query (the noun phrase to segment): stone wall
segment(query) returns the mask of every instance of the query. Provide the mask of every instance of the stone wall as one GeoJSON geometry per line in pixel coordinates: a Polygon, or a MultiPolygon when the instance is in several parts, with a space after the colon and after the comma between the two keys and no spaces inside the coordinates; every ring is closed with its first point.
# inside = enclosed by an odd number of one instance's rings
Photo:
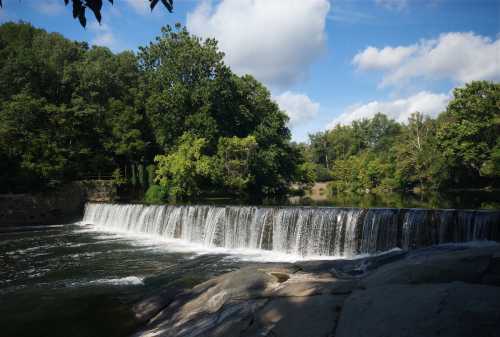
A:
{"type": "Polygon", "coordinates": [[[60,224],[78,220],[82,218],[84,205],[88,201],[105,201],[110,202],[116,199],[117,192],[116,187],[112,181],[97,181],[83,181],[71,183],[64,186],[57,190],[38,194],[10,194],[0,195],[0,226],[5,225],[41,225],[60,224]]]}

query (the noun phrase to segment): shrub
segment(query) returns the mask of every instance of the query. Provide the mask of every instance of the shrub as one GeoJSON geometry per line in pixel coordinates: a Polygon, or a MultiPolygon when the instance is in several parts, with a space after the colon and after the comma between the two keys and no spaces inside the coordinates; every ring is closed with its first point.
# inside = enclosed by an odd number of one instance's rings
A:
{"type": "Polygon", "coordinates": [[[168,196],[167,190],[163,187],[159,185],[151,185],[147,190],[145,195],[144,200],[147,203],[163,203],[167,198],[167,194],[168,196]]]}

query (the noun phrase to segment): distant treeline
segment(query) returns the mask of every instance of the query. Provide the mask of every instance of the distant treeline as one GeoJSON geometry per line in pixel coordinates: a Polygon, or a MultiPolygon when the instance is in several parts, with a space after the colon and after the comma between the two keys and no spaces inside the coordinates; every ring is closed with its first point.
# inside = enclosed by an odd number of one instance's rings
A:
{"type": "Polygon", "coordinates": [[[118,184],[127,185],[138,183],[145,188],[154,183],[147,195],[156,201],[167,198],[184,199],[196,197],[203,192],[249,195],[257,198],[284,194],[292,182],[301,182],[310,177],[303,172],[304,161],[299,150],[291,145],[286,116],[272,99],[268,90],[251,76],[236,76],[223,61],[224,56],[213,39],[202,40],[189,34],[181,25],[162,28],[161,36],[137,53],[127,52],[115,54],[105,47],[89,47],[86,43],[71,41],[56,33],[49,33],[25,23],[7,23],[0,26],[0,192],[23,192],[49,188],[68,181],[94,177],[111,176],[118,184]]]}
{"type": "Polygon", "coordinates": [[[483,81],[476,81],[454,90],[454,96],[445,110],[435,120],[416,112],[402,125],[380,113],[371,118],[353,122],[349,125],[338,125],[331,130],[310,135],[310,145],[300,145],[303,153],[315,172],[317,180],[330,181],[334,192],[364,192],[368,190],[372,192],[395,190],[434,190],[500,187],[500,84],[483,81]]]}

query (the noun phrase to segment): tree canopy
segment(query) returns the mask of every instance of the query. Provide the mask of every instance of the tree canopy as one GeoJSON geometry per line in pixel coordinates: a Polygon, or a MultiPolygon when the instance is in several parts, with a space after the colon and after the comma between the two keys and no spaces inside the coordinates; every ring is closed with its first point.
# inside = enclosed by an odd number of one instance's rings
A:
{"type": "Polygon", "coordinates": [[[167,195],[176,199],[189,199],[205,193],[230,193],[242,196],[265,197],[286,192],[292,181],[305,179],[299,167],[304,161],[300,153],[292,146],[286,116],[272,99],[268,90],[250,75],[238,76],[222,61],[224,56],[213,39],[203,40],[190,34],[181,25],[164,27],[157,40],[144,47],[136,54],[129,52],[114,54],[109,49],[68,40],[56,33],[48,33],[25,23],[6,23],[0,27],[0,154],[2,169],[0,186],[3,191],[24,191],[89,177],[113,177],[122,184],[144,188],[156,181],[167,195]]]}

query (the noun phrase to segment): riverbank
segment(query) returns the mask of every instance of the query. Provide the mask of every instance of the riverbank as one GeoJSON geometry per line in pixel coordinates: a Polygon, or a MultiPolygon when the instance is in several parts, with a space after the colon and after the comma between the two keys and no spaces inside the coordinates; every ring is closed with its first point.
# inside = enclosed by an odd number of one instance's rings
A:
{"type": "Polygon", "coordinates": [[[343,337],[366,336],[374,337],[403,336],[426,337],[495,336],[500,328],[500,245],[494,245],[476,248],[453,245],[428,248],[407,253],[399,251],[360,260],[311,261],[292,264],[253,266],[219,276],[176,295],[166,292],[146,299],[135,305],[136,315],[148,323],[133,336],[181,337],[185,336],[230,337],[268,336],[279,337],[328,336],[343,337]]]}

